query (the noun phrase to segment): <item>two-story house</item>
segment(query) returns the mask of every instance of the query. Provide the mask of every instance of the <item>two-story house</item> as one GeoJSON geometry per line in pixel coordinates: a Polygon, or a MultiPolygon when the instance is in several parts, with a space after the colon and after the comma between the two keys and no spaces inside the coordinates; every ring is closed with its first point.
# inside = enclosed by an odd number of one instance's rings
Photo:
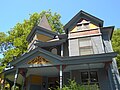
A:
{"type": "Polygon", "coordinates": [[[54,88],[59,85],[61,89],[63,84],[67,84],[69,79],[75,80],[77,83],[87,85],[89,81],[90,85],[92,85],[97,84],[99,89],[102,90],[120,90],[120,86],[119,74],[117,68],[116,62],[114,58],[118,55],[113,51],[111,43],[112,34],[115,26],[103,27],[103,20],[102,20],[83,11],[81,11],[73,17],[64,27],[65,33],[63,34],[58,34],[54,32],[52,32],[52,30],[47,20],[46,16],[43,16],[43,17],[39,23],[39,24],[34,27],[31,31],[27,38],[27,40],[29,44],[28,48],[28,52],[23,55],[10,63],[10,69],[5,71],[4,72],[4,76],[6,81],[10,83],[10,87],[18,85],[23,90],[47,90],[52,87],[54,88]]]}

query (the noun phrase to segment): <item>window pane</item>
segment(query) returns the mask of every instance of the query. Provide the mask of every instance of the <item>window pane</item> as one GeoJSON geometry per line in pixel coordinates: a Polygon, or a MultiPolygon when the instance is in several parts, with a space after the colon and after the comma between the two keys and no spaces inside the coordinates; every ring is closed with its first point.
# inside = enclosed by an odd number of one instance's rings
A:
{"type": "Polygon", "coordinates": [[[81,72],[81,76],[82,82],[88,82],[89,76],[88,77],[88,72],[81,72]]]}
{"type": "Polygon", "coordinates": [[[93,49],[91,39],[91,37],[86,37],[88,38],[80,38],[79,41],[79,47],[80,55],[86,55],[93,54],[93,49]]]}
{"type": "Polygon", "coordinates": [[[88,38],[80,38],[79,41],[79,46],[81,47],[88,46],[92,46],[91,37],[86,37],[88,38]]]}
{"type": "Polygon", "coordinates": [[[91,73],[90,71],[90,76],[91,82],[98,82],[97,72],[96,71],[92,71],[91,73]]]}
{"type": "Polygon", "coordinates": [[[80,49],[80,55],[86,55],[93,54],[93,51],[92,47],[83,47],[81,48],[80,49]]]}
{"type": "Polygon", "coordinates": [[[57,50],[58,49],[54,48],[50,51],[54,54],[57,54],[57,50]]]}

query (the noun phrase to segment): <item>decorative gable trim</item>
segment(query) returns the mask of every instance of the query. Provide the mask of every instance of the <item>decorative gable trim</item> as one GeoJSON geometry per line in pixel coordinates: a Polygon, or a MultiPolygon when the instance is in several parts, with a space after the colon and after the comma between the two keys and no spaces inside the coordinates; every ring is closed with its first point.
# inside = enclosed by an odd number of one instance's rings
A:
{"type": "Polygon", "coordinates": [[[45,58],[41,57],[43,56],[39,56],[29,61],[27,64],[42,64],[40,65],[45,64],[50,64],[51,62],[45,58]]]}

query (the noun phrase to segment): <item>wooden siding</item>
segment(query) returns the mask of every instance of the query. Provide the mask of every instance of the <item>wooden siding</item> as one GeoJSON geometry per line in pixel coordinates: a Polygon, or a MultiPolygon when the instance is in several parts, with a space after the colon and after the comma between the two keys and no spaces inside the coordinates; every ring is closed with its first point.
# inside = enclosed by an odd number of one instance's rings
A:
{"type": "Polygon", "coordinates": [[[99,34],[99,30],[97,29],[93,30],[87,30],[83,32],[77,32],[69,34],[69,38],[73,38],[78,37],[86,36],[90,35],[99,34]]]}
{"type": "Polygon", "coordinates": [[[79,52],[78,39],[71,39],[73,40],[69,40],[69,56],[79,56],[79,52]]]}

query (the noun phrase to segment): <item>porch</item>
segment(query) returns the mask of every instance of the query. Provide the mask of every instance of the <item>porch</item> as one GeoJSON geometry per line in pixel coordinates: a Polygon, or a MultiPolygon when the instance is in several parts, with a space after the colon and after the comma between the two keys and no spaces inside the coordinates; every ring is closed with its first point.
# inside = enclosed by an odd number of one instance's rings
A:
{"type": "MultiPolygon", "coordinates": [[[[108,84],[109,76],[108,78],[107,73],[104,67],[105,67],[105,63],[93,63],[91,64],[84,64],[76,65],[59,65],[55,66],[39,67],[25,68],[23,69],[19,68],[19,72],[16,72],[16,75],[15,72],[16,70],[12,71],[14,72],[9,74],[6,73],[5,78],[10,80],[10,81],[14,83],[11,85],[22,85],[19,87],[23,90],[49,90],[49,88],[55,88],[59,86],[62,87],[62,85],[67,84],[69,79],[74,80],[79,84],[85,84],[87,85],[89,79],[91,85],[96,84],[100,87],[98,88],[102,87],[103,88],[102,84],[104,83],[105,84],[106,82],[106,87],[109,88],[109,82],[108,84]],[[104,81],[104,82],[102,81],[103,79],[104,81]],[[17,74],[17,79],[16,77],[17,74]],[[107,77],[102,77],[105,76],[107,77]],[[61,70],[60,68],[61,66],[61,70]],[[26,71],[26,75],[25,73],[26,71]]],[[[104,88],[103,90],[105,90],[104,88]]]]}

